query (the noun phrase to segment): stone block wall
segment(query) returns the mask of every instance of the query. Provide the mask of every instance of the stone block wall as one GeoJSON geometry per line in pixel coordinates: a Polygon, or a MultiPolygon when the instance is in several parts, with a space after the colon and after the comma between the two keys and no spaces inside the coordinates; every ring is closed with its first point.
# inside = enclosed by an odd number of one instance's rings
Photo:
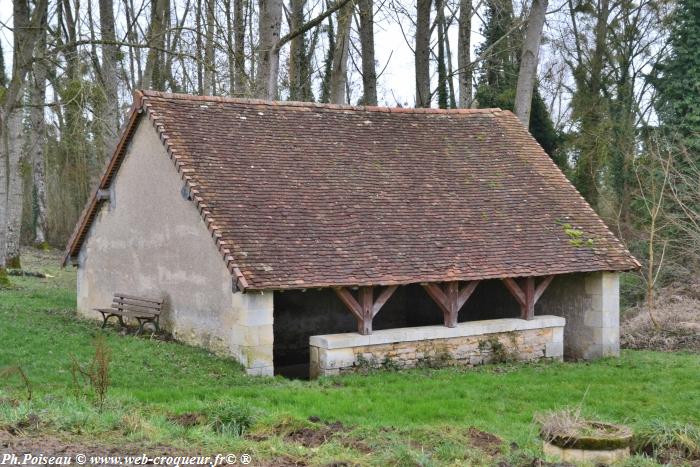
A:
{"type": "Polygon", "coordinates": [[[582,273],[557,276],[536,306],[536,313],[540,312],[564,317],[566,321],[564,354],[567,359],[578,360],[590,360],[603,357],[619,356],[619,273],[605,272],[582,273]]]}
{"type": "Polygon", "coordinates": [[[269,376],[274,375],[273,348],[274,333],[273,328],[273,292],[260,293],[250,292],[245,294],[241,293],[233,293],[233,312],[237,320],[233,323],[231,341],[237,346],[236,355],[237,360],[243,364],[248,374],[252,375],[269,376]]]}
{"type": "Polygon", "coordinates": [[[356,371],[364,367],[374,367],[389,366],[403,368],[437,364],[473,366],[503,359],[526,361],[542,359],[559,360],[563,359],[563,346],[565,319],[554,316],[536,316],[534,320],[506,319],[488,320],[459,323],[457,327],[428,326],[377,331],[367,337],[354,333],[310,337],[310,374],[312,378],[320,376],[333,375],[356,371]]]}

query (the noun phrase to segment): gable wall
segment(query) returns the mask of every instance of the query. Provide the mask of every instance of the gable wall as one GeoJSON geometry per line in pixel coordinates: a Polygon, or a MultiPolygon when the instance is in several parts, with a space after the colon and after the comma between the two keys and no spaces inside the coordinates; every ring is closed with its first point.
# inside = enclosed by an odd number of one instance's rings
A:
{"type": "MultiPolygon", "coordinates": [[[[80,253],[78,279],[78,311],[86,317],[100,318],[94,307],[109,307],[114,292],[151,297],[163,296],[167,302],[160,323],[178,339],[241,359],[244,354],[236,329],[245,300],[232,292],[232,278],[195,206],[181,195],[182,181],[149,121],[142,117],[119,172],[112,184],[112,200],[103,203],[80,253]]],[[[265,300],[257,297],[256,303],[264,303],[258,308],[265,309],[265,300]]]]}

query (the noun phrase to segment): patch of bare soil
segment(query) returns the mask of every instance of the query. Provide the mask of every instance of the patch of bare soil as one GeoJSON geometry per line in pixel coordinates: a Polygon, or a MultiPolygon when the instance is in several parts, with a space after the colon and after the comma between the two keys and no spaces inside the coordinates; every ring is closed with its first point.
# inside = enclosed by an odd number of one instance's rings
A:
{"type": "Polygon", "coordinates": [[[503,441],[495,435],[487,432],[482,431],[474,427],[470,427],[468,430],[468,434],[472,445],[488,454],[493,456],[499,454],[503,441]]]}
{"type": "MultiPolygon", "coordinates": [[[[112,446],[83,442],[66,441],[54,436],[43,435],[29,436],[22,434],[13,434],[6,430],[0,430],[0,459],[5,454],[16,454],[21,462],[26,454],[48,458],[70,457],[74,464],[77,454],[88,456],[88,463],[84,464],[90,466],[89,460],[90,456],[109,457],[127,456],[140,457],[144,455],[150,458],[164,456],[169,457],[186,456],[190,457],[199,455],[199,453],[185,452],[170,446],[149,446],[134,444],[112,446]]],[[[116,463],[107,462],[98,464],[102,466],[121,465],[116,463]]],[[[42,462],[42,465],[60,465],[57,460],[54,464],[42,462]]],[[[164,463],[163,465],[176,465],[164,463]]]]}
{"type": "Polygon", "coordinates": [[[686,350],[700,352],[700,292],[700,283],[681,286],[669,286],[657,292],[654,307],[651,311],[651,317],[646,302],[630,310],[623,316],[621,324],[621,344],[622,348],[668,351],[686,350]],[[658,327],[653,323],[652,316],[657,323],[658,327]]]}
{"type": "Polygon", "coordinates": [[[288,442],[298,444],[308,448],[314,448],[319,446],[326,442],[336,434],[346,431],[344,426],[339,422],[325,423],[320,427],[304,427],[287,434],[284,439],[288,442]]]}

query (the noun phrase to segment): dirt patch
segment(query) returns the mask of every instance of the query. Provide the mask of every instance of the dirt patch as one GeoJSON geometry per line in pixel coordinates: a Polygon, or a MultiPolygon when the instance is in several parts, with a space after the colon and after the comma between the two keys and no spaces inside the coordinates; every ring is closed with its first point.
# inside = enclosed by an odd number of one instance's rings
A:
{"type": "MultiPolygon", "coordinates": [[[[74,463],[77,455],[96,456],[129,456],[140,457],[144,455],[152,459],[161,456],[171,457],[184,456],[194,456],[201,455],[201,453],[188,452],[169,446],[158,445],[150,446],[134,444],[115,446],[102,445],[86,442],[77,442],[64,440],[58,437],[45,435],[39,436],[17,436],[5,430],[0,430],[0,456],[4,454],[16,454],[22,460],[27,453],[33,456],[58,457],[71,457],[74,463]]],[[[100,463],[101,466],[119,465],[120,464],[100,463]]],[[[89,462],[83,465],[92,465],[89,462]]],[[[163,465],[176,465],[164,463],[163,465]]]]}
{"type": "Polygon", "coordinates": [[[284,438],[287,442],[298,444],[308,448],[314,448],[323,444],[336,434],[346,431],[344,426],[339,422],[334,422],[330,423],[326,422],[325,424],[319,427],[304,427],[287,434],[284,438]]]}
{"type": "Polygon", "coordinates": [[[496,455],[500,453],[503,442],[499,437],[490,433],[482,431],[474,427],[470,427],[468,430],[468,434],[472,445],[490,455],[496,455]]]}
{"type": "Polygon", "coordinates": [[[623,314],[621,324],[621,344],[622,348],[667,351],[687,350],[700,352],[700,296],[696,295],[700,287],[700,283],[692,286],[669,286],[657,292],[654,307],[651,311],[651,317],[646,304],[641,304],[623,314]],[[653,323],[652,316],[657,323],[658,327],[653,323]]]}

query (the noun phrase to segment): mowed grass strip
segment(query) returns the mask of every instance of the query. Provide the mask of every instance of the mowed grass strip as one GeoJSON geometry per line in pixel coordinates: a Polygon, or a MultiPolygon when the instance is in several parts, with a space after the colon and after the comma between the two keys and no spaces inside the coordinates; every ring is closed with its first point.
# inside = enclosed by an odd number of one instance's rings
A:
{"type": "MultiPolygon", "coordinates": [[[[363,436],[404,440],[399,456],[417,452],[416,444],[433,443],[434,456],[444,451],[449,459],[456,441],[439,441],[425,433],[445,433],[456,428],[474,426],[535,452],[538,448],[537,428],[533,422],[534,413],[574,406],[582,406],[583,413],[609,421],[641,426],[655,419],[700,424],[700,354],[623,351],[621,359],[606,359],[591,363],[567,363],[487,366],[475,369],[427,369],[397,372],[378,372],[308,382],[246,376],[236,362],[178,343],[121,335],[114,330],[100,331],[98,323],[78,319],[75,314],[74,273],[38,262],[54,279],[14,278],[15,289],[0,291],[0,367],[20,365],[32,382],[36,401],[19,409],[0,410],[0,424],[31,410],[44,410],[57,429],[73,431],[71,419],[84,425],[83,432],[107,437],[126,422],[132,426],[126,430],[129,438],[184,445],[219,446],[239,445],[240,440],[214,435],[202,428],[185,429],[167,421],[174,415],[193,412],[206,413],[225,400],[250,407],[264,426],[274,426],[284,419],[304,421],[313,416],[323,421],[338,421],[363,436]],[[103,333],[112,354],[111,381],[105,412],[96,414],[88,402],[76,399],[71,366],[74,359],[86,363],[94,354],[93,339],[103,333]]],[[[267,456],[293,455],[277,441],[268,440],[257,448],[267,456]]],[[[332,443],[314,455],[325,458],[355,450],[332,443]]],[[[20,380],[0,381],[0,394],[22,394],[20,380]]]]}

